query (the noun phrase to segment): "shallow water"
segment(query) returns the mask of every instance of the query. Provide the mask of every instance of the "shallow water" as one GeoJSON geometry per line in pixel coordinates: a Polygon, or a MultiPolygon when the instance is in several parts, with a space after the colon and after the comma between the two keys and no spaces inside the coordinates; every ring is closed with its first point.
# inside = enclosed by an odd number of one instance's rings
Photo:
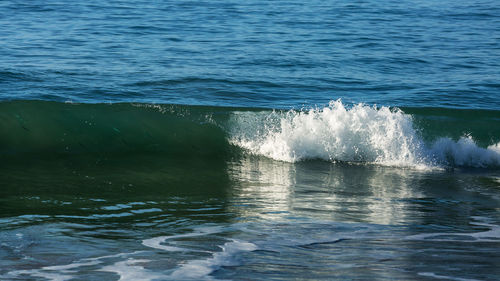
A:
{"type": "Polygon", "coordinates": [[[498,274],[500,237],[499,196],[499,172],[421,171],[380,166],[313,162],[294,164],[279,162],[260,157],[243,156],[226,163],[224,167],[201,167],[212,176],[221,173],[216,184],[196,179],[204,176],[197,171],[191,174],[180,164],[170,167],[159,160],[144,159],[133,164],[115,164],[65,168],[54,162],[40,163],[23,171],[15,168],[2,169],[2,244],[0,250],[2,279],[34,279],[46,278],[54,280],[85,279],[132,279],[151,280],[206,279],[405,279],[447,278],[457,280],[494,280],[498,274]],[[42,182],[39,174],[33,181],[33,170],[48,177],[42,182]],[[137,177],[141,170],[149,171],[147,176],[137,177]],[[181,181],[172,185],[172,176],[181,181]]]}

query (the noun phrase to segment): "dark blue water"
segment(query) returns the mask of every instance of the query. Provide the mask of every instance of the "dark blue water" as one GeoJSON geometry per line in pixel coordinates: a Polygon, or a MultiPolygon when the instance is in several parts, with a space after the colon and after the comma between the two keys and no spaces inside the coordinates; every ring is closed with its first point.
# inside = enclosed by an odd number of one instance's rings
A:
{"type": "Polygon", "coordinates": [[[500,1],[315,1],[230,1],[0,0],[0,280],[441,280],[498,280],[500,275],[500,1]]]}
{"type": "Polygon", "coordinates": [[[35,99],[97,103],[123,101],[283,108],[325,104],[340,97],[347,103],[375,103],[381,105],[500,109],[500,7],[497,1],[200,1],[36,1],[1,1],[0,6],[0,88],[1,100],[35,99]]]}

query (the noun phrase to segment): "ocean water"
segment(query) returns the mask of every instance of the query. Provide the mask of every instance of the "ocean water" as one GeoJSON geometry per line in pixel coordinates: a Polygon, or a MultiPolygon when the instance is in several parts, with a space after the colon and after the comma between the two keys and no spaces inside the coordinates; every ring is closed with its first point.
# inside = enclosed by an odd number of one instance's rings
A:
{"type": "Polygon", "coordinates": [[[500,276],[500,7],[497,1],[156,1],[8,1],[0,1],[0,280],[498,280],[500,276]]]}

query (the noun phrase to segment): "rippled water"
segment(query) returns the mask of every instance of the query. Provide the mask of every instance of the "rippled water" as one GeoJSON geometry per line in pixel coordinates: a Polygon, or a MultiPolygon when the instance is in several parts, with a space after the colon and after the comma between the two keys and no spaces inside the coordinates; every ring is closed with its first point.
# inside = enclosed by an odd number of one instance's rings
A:
{"type": "Polygon", "coordinates": [[[85,102],[129,101],[261,107],[293,107],[327,103],[340,97],[349,102],[374,103],[393,106],[419,106],[499,109],[499,95],[500,57],[500,9],[496,1],[336,1],[117,1],[90,1],[1,1],[0,6],[0,81],[2,85],[2,99],[38,99],[85,102]]]}

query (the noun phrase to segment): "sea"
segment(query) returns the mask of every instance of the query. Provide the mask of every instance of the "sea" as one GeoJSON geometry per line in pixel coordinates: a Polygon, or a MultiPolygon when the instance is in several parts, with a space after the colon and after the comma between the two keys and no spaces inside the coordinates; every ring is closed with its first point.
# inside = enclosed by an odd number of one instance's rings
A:
{"type": "Polygon", "coordinates": [[[500,2],[493,0],[377,0],[341,1],[181,0],[1,0],[0,5],[0,280],[500,280],[500,2]]]}

